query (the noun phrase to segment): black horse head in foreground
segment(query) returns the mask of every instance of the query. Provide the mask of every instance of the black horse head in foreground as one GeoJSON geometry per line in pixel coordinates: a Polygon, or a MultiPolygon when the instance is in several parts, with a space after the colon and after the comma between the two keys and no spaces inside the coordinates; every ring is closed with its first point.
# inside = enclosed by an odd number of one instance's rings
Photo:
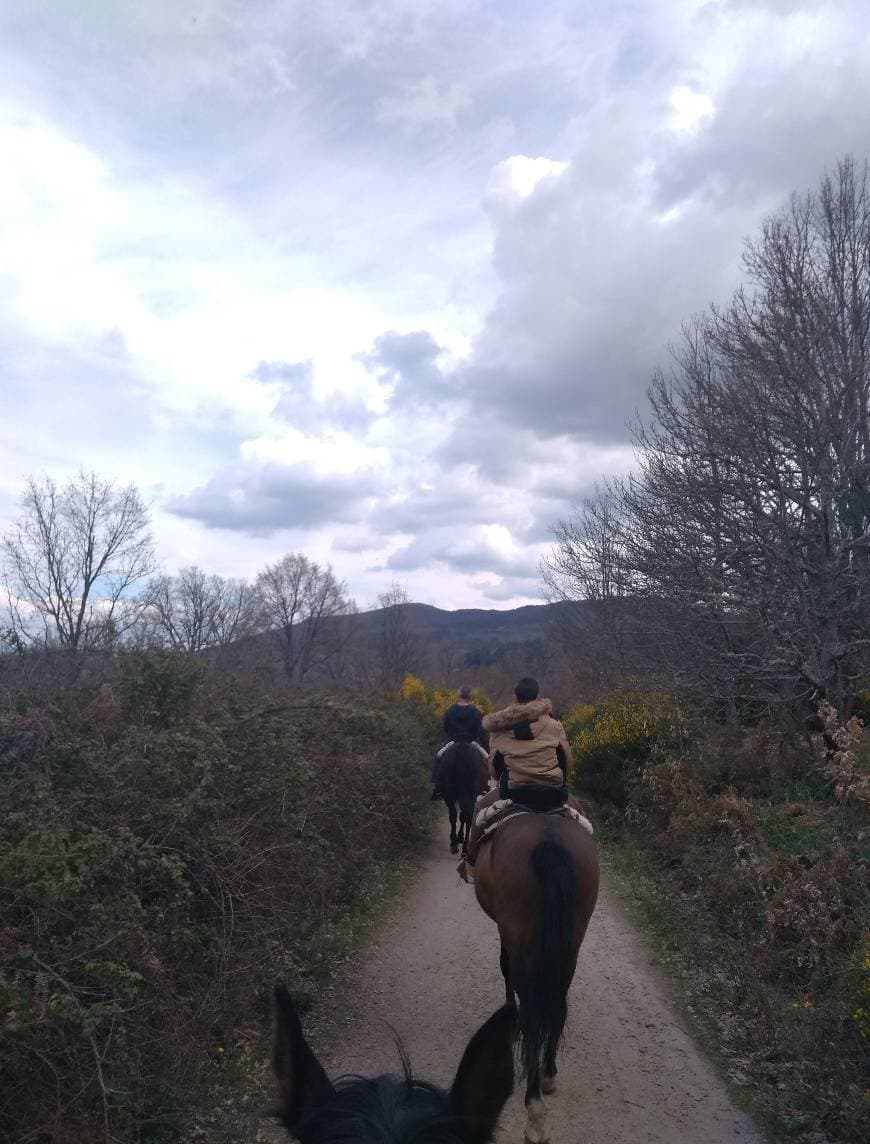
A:
{"type": "Polygon", "coordinates": [[[404,1077],[382,1076],[374,1079],[346,1078],[332,1084],[306,1041],[288,990],[281,986],[276,989],[276,1032],[274,1066],[280,1089],[279,1115],[291,1135],[305,1144],[483,1144],[491,1140],[502,1108],[514,1088],[513,1047],[516,1013],[513,1005],[506,1005],[493,1014],[468,1042],[450,1092],[412,1077],[407,1066],[404,1077]]]}

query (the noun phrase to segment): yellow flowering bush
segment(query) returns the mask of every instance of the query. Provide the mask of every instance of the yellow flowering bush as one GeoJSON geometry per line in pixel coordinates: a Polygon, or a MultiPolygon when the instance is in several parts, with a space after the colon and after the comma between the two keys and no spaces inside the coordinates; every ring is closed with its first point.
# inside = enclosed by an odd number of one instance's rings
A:
{"type": "Polygon", "coordinates": [[[576,706],[566,713],[565,724],[576,765],[577,780],[582,789],[595,796],[604,798],[624,807],[628,798],[628,788],[639,776],[641,768],[656,747],[669,743],[677,736],[679,724],[677,705],[672,697],[662,693],[619,692],[609,696],[597,704],[576,706]]]}
{"type": "MultiPolygon", "coordinates": [[[[407,674],[402,682],[401,695],[403,701],[415,703],[426,709],[428,713],[440,719],[451,705],[457,701],[457,690],[445,684],[427,684],[421,679],[411,674],[407,674]]],[[[473,688],[472,693],[472,702],[485,714],[493,709],[493,703],[480,688],[473,688]]]]}
{"type": "Polygon", "coordinates": [[[404,701],[411,702],[426,703],[426,688],[422,680],[411,674],[407,674],[404,678],[401,687],[401,696],[404,701]]]}

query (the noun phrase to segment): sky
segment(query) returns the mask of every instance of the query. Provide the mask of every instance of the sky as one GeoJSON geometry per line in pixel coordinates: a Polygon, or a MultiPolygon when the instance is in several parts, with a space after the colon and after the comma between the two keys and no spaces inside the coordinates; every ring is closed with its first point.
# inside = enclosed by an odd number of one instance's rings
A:
{"type": "Polygon", "coordinates": [[[395,582],[416,599],[443,607],[506,607],[542,601],[539,564],[551,545],[551,530],[605,475],[628,470],[633,459],[629,422],[645,409],[645,390],[684,322],[742,282],[741,245],[795,191],[807,191],[848,152],[862,162],[870,153],[870,14],[864,0],[375,0],[30,0],[0,7],[0,532],[15,520],[25,476],[67,477],[81,468],[138,488],[149,504],[159,557],[168,572],[192,563],[223,576],[249,577],[290,550],[331,565],[363,608],[395,582]]]}

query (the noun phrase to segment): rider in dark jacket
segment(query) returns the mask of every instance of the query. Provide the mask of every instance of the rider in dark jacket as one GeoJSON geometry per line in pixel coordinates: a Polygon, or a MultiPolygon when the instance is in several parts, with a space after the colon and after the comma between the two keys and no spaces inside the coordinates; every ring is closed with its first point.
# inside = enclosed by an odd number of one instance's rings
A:
{"type": "MultiPolygon", "coordinates": [[[[482,726],[482,713],[471,701],[472,692],[470,687],[464,686],[459,689],[458,701],[448,708],[443,717],[443,730],[446,742],[476,742],[488,752],[489,746],[489,736],[482,726]]],[[[433,784],[433,800],[439,797],[437,778],[440,752],[434,758],[431,774],[431,780],[433,784]]]]}
{"type": "Polygon", "coordinates": [[[471,689],[464,685],[459,692],[459,699],[445,713],[443,719],[443,731],[447,741],[475,741],[488,750],[489,736],[482,728],[482,712],[471,702],[471,689]]]}

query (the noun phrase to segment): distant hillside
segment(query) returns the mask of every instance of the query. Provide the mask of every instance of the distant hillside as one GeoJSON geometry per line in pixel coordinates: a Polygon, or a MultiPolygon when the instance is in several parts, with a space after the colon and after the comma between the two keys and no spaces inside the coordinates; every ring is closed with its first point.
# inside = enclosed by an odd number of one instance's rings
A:
{"type": "MultiPolygon", "coordinates": [[[[508,610],[470,609],[446,610],[417,602],[399,605],[407,614],[409,620],[427,641],[452,643],[465,656],[483,652],[493,656],[499,649],[531,643],[545,639],[550,628],[570,612],[573,619],[586,605],[560,602],[550,604],[528,605],[508,610]]],[[[382,608],[363,613],[361,617],[369,634],[375,636],[382,626],[382,608]]]]}
{"type": "MultiPolygon", "coordinates": [[[[575,625],[589,604],[561,603],[530,605],[508,610],[472,609],[447,610],[416,602],[395,605],[401,614],[400,625],[407,661],[416,663],[418,671],[441,672],[446,679],[462,666],[481,667],[502,663],[519,649],[528,662],[529,670],[544,670],[552,649],[552,630],[571,621],[575,625]]],[[[343,617],[325,621],[320,638],[320,654],[315,655],[305,677],[310,680],[347,678],[361,674],[364,678],[382,669],[381,655],[384,631],[396,625],[396,618],[388,619],[385,614],[394,610],[379,608],[353,616],[353,635],[343,617]]],[[[280,671],[280,651],[268,632],[259,634],[233,644],[234,652],[268,657],[280,671]]],[[[297,640],[304,640],[307,620],[297,627],[297,640]]],[[[226,663],[229,649],[213,649],[209,654],[220,655],[226,663]]]]}

